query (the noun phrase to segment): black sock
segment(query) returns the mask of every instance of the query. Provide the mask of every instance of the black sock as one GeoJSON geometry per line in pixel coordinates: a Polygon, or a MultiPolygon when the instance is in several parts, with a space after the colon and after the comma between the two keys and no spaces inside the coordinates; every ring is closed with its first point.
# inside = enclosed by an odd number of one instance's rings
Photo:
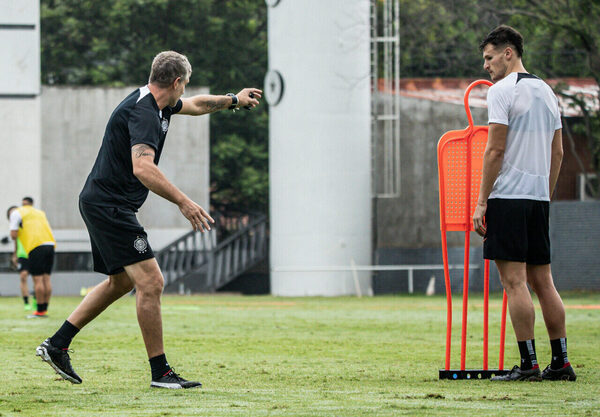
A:
{"type": "Polygon", "coordinates": [[[535,339],[530,339],[532,340],[519,341],[518,345],[521,357],[521,370],[527,370],[540,367],[538,366],[535,348],[535,339]]]}
{"type": "Polygon", "coordinates": [[[171,368],[167,362],[165,353],[149,359],[152,375],[152,380],[156,381],[169,372],[171,368]]]}
{"type": "Polygon", "coordinates": [[[29,300],[28,296],[23,296],[23,299],[25,304],[29,304],[29,300]]]}
{"type": "Polygon", "coordinates": [[[69,322],[65,321],[55,334],[50,338],[50,343],[55,347],[61,349],[67,349],[69,346],[74,336],[78,333],[80,329],[79,329],[69,322]]]}
{"type": "Polygon", "coordinates": [[[48,303],[38,303],[37,307],[37,311],[39,312],[43,312],[47,311],[47,309],[48,303]]]}
{"type": "Polygon", "coordinates": [[[566,337],[562,338],[551,340],[550,341],[552,353],[552,359],[550,367],[553,369],[559,369],[570,365],[569,360],[567,354],[567,341],[566,337]]]}

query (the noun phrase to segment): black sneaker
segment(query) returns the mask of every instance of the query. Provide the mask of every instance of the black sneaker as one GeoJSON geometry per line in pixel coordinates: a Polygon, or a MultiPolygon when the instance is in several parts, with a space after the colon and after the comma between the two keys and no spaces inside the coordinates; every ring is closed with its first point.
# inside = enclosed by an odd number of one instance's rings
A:
{"type": "Polygon", "coordinates": [[[82,380],[73,369],[70,362],[70,358],[67,349],[62,349],[54,347],[50,342],[50,339],[46,339],[41,345],[36,348],[36,355],[41,357],[42,360],[46,362],[64,379],[72,383],[77,384],[82,383],[82,380]]]}
{"type": "Polygon", "coordinates": [[[534,368],[527,370],[521,370],[516,364],[509,373],[504,375],[497,375],[490,379],[493,381],[541,381],[541,376],[540,372],[539,367],[534,368]]]}
{"type": "Polygon", "coordinates": [[[182,378],[171,369],[168,373],[159,378],[155,380],[153,379],[151,383],[151,387],[158,388],[178,389],[185,388],[201,387],[202,385],[200,382],[188,381],[182,378]]]}
{"type": "Polygon", "coordinates": [[[576,375],[571,365],[567,364],[565,367],[557,369],[552,369],[549,364],[544,370],[541,375],[543,380],[553,380],[576,381],[576,375]]]}

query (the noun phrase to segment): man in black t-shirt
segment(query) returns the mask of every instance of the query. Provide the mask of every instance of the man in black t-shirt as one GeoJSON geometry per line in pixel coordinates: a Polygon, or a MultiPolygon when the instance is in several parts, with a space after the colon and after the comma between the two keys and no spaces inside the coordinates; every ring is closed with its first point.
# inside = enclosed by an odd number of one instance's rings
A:
{"type": "Polygon", "coordinates": [[[73,383],[82,383],[81,379],[72,368],[67,351],[72,339],[80,329],[96,317],[113,302],[136,288],[137,314],[152,372],[151,387],[168,388],[188,388],[201,386],[200,382],[186,381],[171,369],[164,354],[160,302],[164,281],[143,227],[138,222],[135,214],[147,197],[149,190],[177,205],[182,213],[191,223],[194,230],[208,230],[214,221],[206,211],[187,196],[168,180],[157,166],[169,126],[172,114],[202,115],[225,109],[254,108],[263,91],[255,88],[245,88],[236,95],[229,93],[223,96],[199,95],[188,98],[181,98],[192,71],[187,57],[172,51],[158,53],[153,60],[149,84],[134,91],[121,102],[113,112],[107,124],[103,141],[95,163],[80,195],[79,207],[90,236],[95,271],[108,275],[108,279],[94,288],[73,312],[58,331],[37,348],[37,355],[50,364],[61,377],[73,383]]]}

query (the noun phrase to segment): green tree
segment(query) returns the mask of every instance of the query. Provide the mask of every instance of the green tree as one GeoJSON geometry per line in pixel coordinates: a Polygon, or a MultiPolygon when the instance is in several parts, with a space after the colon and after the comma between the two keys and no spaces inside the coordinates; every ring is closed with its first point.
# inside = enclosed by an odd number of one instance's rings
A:
{"type": "MultiPolygon", "coordinates": [[[[41,0],[41,32],[42,82],[48,84],[125,86],[143,84],[147,79],[152,58],[161,50],[171,49],[187,55],[193,68],[190,84],[194,86],[208,86],[213,94],[222,94],[250,86],[261,87],[267,64],[266,6],[264,1],[241,0],[41,0]]],[[[215,191],[213,197],[217,203],[226,203],[242,210],[266,210],[268,193],[267,173],[268,131],[266,103],[262,104],[252,111],[222,112],[211,115],[211,182],[215,191]],[[223,150],[230,151],[229,141],[245,151],[244,158],[230,159],[235,153],[218,154],[223,150]],[[234,176],[245,175],[243,180],[234,176]]]]}
{"type": "MultiPolygon", "coordinates": [[[[502,23],[514,26],[525,36],[524,63],[527,69],[545,78],[569,77],[593,77],[598,84],[600,80],[600,3],[596,0],[499,0],[495,2],[482,2],[475,0],[400,0],[401,77],[475,77],[486,76],[482,69],[482,58],[477,46],[490,30],[502,23]]],[[[591,97],[569,94],[564,85],[558,85],[555,89],[558,94],[570,99],[573,106],[579,109],[583,116],[581,122],[565,119],[564,130],[567,146],[575,149],[572,132],[586,137],[591,156],[592,168],[600,179],[600,127],[599,96],[591,97]]],[[[600,184],[587,181],[593,195],[600,197],[600,184]]],[[[578,159],[581,171],[586,173],[591,168],[584,165],[584,159],[575,154],[578,159]]]]}
{"type": "Polygon", "coordinates": [[[482,69],[482,60],[477,46],[487,33],[500,24],[506,23],[515,25],[526,36],[526,65],[529,60],[552,72],[553,76],[592,76],[586,63],[587,51],[571,36],[566,36],[545,24],[534,22],[528,17],[521,15],[517,16],[517,11],[532,10],[530,5],[516,9],[518,3],[532,3],[538,8],[551,10],[559,3],[571,4],[571,8],[577,8],[586,1],[580,0],[568,1],[536,0],[526,1],[499,0],[495,2],[483,2],[476,0],[400,0],[400,12],[401,73],[403,77],[477,77],[485,74],[482,69]]]}

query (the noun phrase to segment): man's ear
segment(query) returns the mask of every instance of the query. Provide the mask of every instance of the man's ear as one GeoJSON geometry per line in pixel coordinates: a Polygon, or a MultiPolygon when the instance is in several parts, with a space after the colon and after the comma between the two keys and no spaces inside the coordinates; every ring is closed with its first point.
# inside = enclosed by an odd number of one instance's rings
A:
{"type": "Polygon", "coordinates": [[[506,47],[504,51],[504,55],[507,60],[510,60],[513,56],[514,52],[511,47],[506,47]]]}
{"type": "Polygon", "coordinates": [[[174,81],[172,85],[173,88],[176,89],[177,89],[178,86],[182,81],[181,77],[177,77],[174,81]]]}

